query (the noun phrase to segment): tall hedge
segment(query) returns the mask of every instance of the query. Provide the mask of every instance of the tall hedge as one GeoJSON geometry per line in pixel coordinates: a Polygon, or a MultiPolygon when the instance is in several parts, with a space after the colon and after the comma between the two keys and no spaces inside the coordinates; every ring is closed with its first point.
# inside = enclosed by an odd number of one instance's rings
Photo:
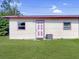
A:
{"type": "Polygon", "coordinates": [[[7,19],[0,17],[0,36],[4,36],[9,34],[9,21],[7,19]]]}

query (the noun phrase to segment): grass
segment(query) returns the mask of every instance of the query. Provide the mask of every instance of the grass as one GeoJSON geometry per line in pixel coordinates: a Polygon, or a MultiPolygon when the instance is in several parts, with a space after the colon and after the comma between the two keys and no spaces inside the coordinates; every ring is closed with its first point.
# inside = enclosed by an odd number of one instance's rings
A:
{"type": "Polygon", "coordinates": [[[43,41],[39,41],[25,40],[9,40],[8,37],[0,37],[0,59],[79,59],[79,40],[78,39],[74,40],[55,40],[43,41]]]}

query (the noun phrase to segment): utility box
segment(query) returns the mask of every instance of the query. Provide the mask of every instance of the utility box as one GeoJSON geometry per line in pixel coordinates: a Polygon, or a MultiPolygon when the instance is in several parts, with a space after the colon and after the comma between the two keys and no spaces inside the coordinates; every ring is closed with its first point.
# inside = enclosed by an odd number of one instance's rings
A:
{"type": "Polygon", "coordinates": [[[51,34],[46,34],[46,39],[53,39],[53,35],[51,34]]]}

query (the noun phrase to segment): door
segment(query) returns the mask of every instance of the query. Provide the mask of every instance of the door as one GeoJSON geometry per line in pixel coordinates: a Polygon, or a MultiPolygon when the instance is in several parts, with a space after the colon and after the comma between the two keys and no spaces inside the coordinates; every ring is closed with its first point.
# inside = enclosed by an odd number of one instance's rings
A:
{"type": "Polygon", "coordinates": [[[43,20],[36,20],[36,38],[39,39],[43,39],[44,38],[45,30],[45,21],[43,20]]]}

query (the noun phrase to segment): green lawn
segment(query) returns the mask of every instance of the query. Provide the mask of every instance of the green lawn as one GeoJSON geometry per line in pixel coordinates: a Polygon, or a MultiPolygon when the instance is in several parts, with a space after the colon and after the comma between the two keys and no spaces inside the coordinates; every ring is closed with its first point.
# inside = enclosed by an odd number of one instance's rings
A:
{"type": "Polygon", "coordinates": [[[78,39],[74,40],[54,40],[44,41],[40,41],[26,40],[9,40],[8,37],[0,37],[0,59],[79,59],[79,40],[78,39]]]}

